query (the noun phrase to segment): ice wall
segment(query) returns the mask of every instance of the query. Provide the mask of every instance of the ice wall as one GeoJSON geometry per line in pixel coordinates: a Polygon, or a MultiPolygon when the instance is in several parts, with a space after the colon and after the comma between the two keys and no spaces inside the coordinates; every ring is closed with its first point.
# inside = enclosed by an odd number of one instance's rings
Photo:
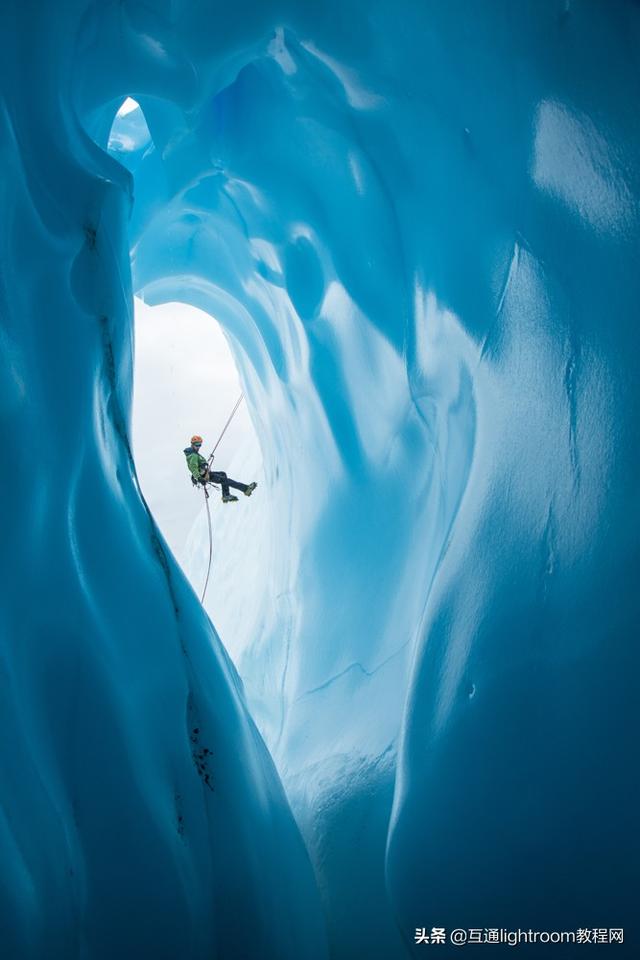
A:
{"type": "MultiPolygon", "coordinates": [[[[13,818],[6,818],[13,904],[31,903],[26,892],[64,888],[55,854],[66,836],[96,838],[92,820],[78,834],[60,802],[79,778],[67,764],[70,692],[82,689],[62,657],[81,662],[111,696],[109,710],[124,753],[163,769],[163,788],[140,774],[135,794],[146,811],[174,790],[168,756],[179,756],[193,778],[183,709],[191,687],[201,711],[233,702],[209,727],[237,780],[234,808],[233,866],[272,954],[289,956],[277,938],[291,934],[290,956],[313,956],[322,938],[300,928],[314,913],[310,879],[293,895],[287,885],[308,874],[279,789],[236,693],[234,674],[159,541],[135,489],[126,447],[128,299],[126,197],[133,182],[130,230],[134,287],[150,302],[182,298],[213,313],[225,327],[241,373],[265,462],[264,577],[254,618],[262,627],[233,645],[251,708],[276,762],[316,869],[333,957],[399,957],[412,952],[415,927],[446,926],[631,927],[637,873],[637,776],[632,756],[638,603],[631,573],[637,560],[637,432],[638,72],[639,12],[635,3],[556,0],[349,4],[158,2],[64,6],[37,19],[3,11],[12,38],[2,67],[7,96],[2,147],[13,188],[4,194],[3,323],[8,390],[2,423],[8,437],[41,436],[44,478],[34,493],[5,475],[15,532],[3,541],[12,580],[44,595],[36,611],[8,605],[6,633],[25,639],[8,647],[9,729],[24,726],[30,749],[16,751],[21,784],[27,757],[34,757],[45,800],[28,835],[43,848],[36,885],[13,818]],[[292,852],[282,858],[284,894],[274,883],[269,826],[274,817],[292,852]],[[140,730],[165,696],[183,708],[161,714],[165,735],[140,730]],[[127,94],[143,107],[110,133],[115,112],[127,94]],[[176,634],[200,652],[192,670],[176,634]],[[180,596],[178,622],[166,577],[180,596]]],[[[199,930],[194,957],[209,949],[204,903],[216,902],[207,922],[232,937],[224,918],[238,891],[237,878],[225,880],[212,828],[207,865],[217,879],[180,887],[187,921],[162,912],[163,940],[199,930]]],[[[149,908],[137,904],[136,921],[144,931],[179,875],[169,819],[158,816],[137,860],[149,883],[149,908]]],[[[111,790],[122,783],[121,766],[80,744],[72,755],[95,765],[111,790]]],[[[113,878],[131,859],[115,850],[112,874],[94,865],[104,889],[131,902],[113,878]]],[[[100,908],[67,892],[65,931],[79,911],[98,924],[100,908]]],[[[91,790],[82,808],[112,826],[120,817],[91,790]]],[[[27,937],[17,920],[14,907],[9,934],[27,937]]],[[[71,891],[94,891],[81,874],[71,891]]]]}
{"type": "MultiPolygon", "coordinates": [[[[73,109],[75,69],[96,70],[80,33],[81,4],[1,5],[2,47],[0,294],[2,361],[0,424],[6,457],[2,478],[2,644],[0,655],[0,954],[10,960],[205,958],[325,958],[325,935],[309,860],[270,757],[245,707],[241,683],[214,631],[159,534],[139,492],[129,446],[132,305],[127,230],[130,192],[129,175],[90,140],[73,109]]],[[[87,7],[83,30],[96,25],[96,10],[87,7]]]]}

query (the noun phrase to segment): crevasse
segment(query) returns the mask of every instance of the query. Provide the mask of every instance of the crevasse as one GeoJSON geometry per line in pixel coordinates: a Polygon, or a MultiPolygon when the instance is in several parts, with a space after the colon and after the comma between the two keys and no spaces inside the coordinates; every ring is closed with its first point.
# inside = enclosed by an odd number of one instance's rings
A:
{"type": "Polygon", "coordinates": [[[637,880],[637,775],[632,753],[636,688],[637,428],[638,72],[639,10],[633,3],[462,1],[348,4],[163,2],[20,4],[12,0],[0,8],[1,66],[0,428],[10,464],[2,476],[4,578],[0,774],[0,943],[11,958],[393,958],[419,954],[416,927],[625,927],[632,937],[633,887],[637,880]],[[235,666],[158,531],[138,486],[129,441],[133,291],[151,303],[181,299],[212,313],[229,339],[261,444],[265,472],[260,523],[241,534],[257,538],[265,559],[251,617],[227,609],[235,666]],[[127,95],[141,108],[115,117],[127,95]]]}

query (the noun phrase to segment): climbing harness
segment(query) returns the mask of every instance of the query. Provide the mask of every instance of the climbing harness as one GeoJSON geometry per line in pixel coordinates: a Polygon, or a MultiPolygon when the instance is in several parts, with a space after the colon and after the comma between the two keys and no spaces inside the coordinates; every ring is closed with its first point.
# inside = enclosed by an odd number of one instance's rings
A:
{"type": "MultiPolygon", "coordinates": [[[[205,503],[207,512],[209,543],[209,552],[207,572],[201,599],[203,605],[209,580],[212,563],[212,526],[209,502],[209,495],[206,484],[202,484],[205,497],[205,503]]],[[[239,397],[216,442],[211,453],[207,463],[207,469],[211,466],[215,452],[235,415],[244,397],[243,391],[239,397]]]]}

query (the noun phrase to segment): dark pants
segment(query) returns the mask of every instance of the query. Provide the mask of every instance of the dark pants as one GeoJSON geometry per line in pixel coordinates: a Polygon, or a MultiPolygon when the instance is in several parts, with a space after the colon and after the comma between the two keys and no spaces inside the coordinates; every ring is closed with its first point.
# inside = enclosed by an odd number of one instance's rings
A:
{"type": "Polygon", "coordinates": [[[230,491],[229,488],[232,487],[244,493],[247,489],[247,485],[243,483],[228,478],[226,473],[221,471],[209,471],[209,481],[221,486],[223,496],[228,496],[230,491]]]}

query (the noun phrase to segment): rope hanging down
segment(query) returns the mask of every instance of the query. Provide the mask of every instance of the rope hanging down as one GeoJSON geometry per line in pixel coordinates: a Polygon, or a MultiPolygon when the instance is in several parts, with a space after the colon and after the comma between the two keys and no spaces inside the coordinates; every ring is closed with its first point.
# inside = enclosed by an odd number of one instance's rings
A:
{"type": "Polygon", "coordinates": [[[209,545],[209,553],[207,573],[201,599],[201,604],[203,604],[208,584],[212,561],[212,529],[209,502],[209,495],[205,485],[204,489],[208,523],[209,545]]]}
{"type": "MultiPolygon", "coordinates": [[[[206,485],[202,484],[205,497],[205,503],[207,512],[209,544],[209,552],[207,572],[201,599],[203,605],[209,580],[212,563],[212,527],[209,502],[209,494],[206,485]]],[[[213,448],[206,466],[210,467],[214,457],[215,452],[240,405],[244,396],[242,391],[213,448]]]]}

